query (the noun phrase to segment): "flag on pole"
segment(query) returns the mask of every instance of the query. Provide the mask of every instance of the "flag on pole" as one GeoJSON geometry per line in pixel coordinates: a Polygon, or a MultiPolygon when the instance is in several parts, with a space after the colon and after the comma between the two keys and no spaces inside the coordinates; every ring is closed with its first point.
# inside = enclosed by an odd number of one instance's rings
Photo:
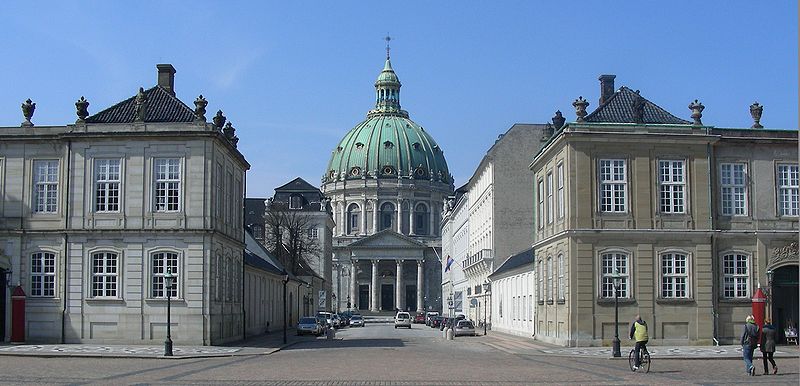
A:
{"type": "Polygon", "coordinates": [[[451,266],[454,261],[455,260],[448,255],[446,261],[446,265],[445,272],[447,272],[449,271],[451,266]]]}

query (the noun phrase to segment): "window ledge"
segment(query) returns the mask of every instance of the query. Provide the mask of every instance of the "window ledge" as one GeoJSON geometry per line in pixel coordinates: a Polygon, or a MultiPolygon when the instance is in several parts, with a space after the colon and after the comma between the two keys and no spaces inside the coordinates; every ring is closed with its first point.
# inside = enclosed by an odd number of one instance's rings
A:
{"type": "Polygon", "coordinates": [[[559,299],[557,302],[557,304],[561,305],[565,304],[565,299],[559,299]]]}
{"type": "Polygon", "coordinates": [[[548,306],[549,305],[555,304],[554,303],[553,299],[548,299],[547,302],[548,306]]]}
{"type": "MultiPolygon", "coordinates": [[[[600,305],[613,305],[615,302],[614,298],[597,298],[596,302],[600,305]]],[[[633,298],[619,298],[617,303],[624,305],[635,304],[636,300],[633,298]]]]}
{"type": "Polygon", "coordinates": [[[673,304],[677,305],[688,304],[694,304],[696,299],[692,298],[659,298],[655,301],[659,304],[673,304]]]}
{"type": "MultiPolygon", "coordinates": [[[[158,303],[167,303],[167,298],[146,298],[145,301],[149,302],[158,303]]],[[[184,298],[170,298],[170,302],[173,303],[178,302],[185,303],[185,302],[184,298]]]]}
{"type": "Polygon", "coordinates": [[[86,298],[87,303],[118,303],[122,304],[125,303],[125,299],[119,298],[113,298],[109,297],[105,298],[101,297],[97,297],[93,298],[86,298]]]}
{"type": "Polygon", "coordinates": [[[545,303],[543,300],[539,300],[537,301],[538,305],[544,305],[545,303]]]}
{"type": "Polygon", "coordinates": [[[722,296],[719,300],[720,303],[737,304],[751,304],[752,300],[748,298],[722,298],[722,296]]]}

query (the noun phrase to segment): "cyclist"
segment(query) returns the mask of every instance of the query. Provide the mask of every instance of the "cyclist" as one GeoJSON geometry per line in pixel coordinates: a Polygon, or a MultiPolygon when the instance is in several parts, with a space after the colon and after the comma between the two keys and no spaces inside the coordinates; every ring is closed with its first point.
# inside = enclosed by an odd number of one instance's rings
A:
{"type": "Polygon", "coordinates": [[[638,369],[641,364],[640,350],[646,349],[646,345],[649,339],[648,335],[646,322],[644,322],[640,316],[641,315],[637,315],[634,321],[632,322],[630,330],[630,338],[636,340],[635,349],[635,364],[634,369],[638,369]]]}

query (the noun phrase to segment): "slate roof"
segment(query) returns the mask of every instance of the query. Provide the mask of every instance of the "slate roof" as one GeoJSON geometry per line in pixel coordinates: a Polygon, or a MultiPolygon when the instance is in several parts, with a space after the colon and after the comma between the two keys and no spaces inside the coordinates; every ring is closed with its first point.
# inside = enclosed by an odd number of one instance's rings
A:
{"type": "Polygon", "coordinates": [[[300,177],[298,177],[293,180],[275,189],[275,191],[297,192],[306,191],[312,191],[318,193],[322,192],[316,187],[312,185],[300,177]]]}
{"type": "MultiPolygon", "coordinates": [[[[633,112],[633,103],[635,99],[641,97],[638,93],[624,86],[618,90],[603,104],[584,118],[585,122],[610,123],[635,123],[633,112]]],[[[653,124],[691,124],[691,122],[677,117],[657,105],[642,97],[645,101],[644,112],[644,123],[653,124]]]]}
{"type": "Polygon", "coordinates": [[[514,255],[510,257],[496,270],[489,277],[494,277],[503,273],[525,265],[529,265],[532,270],[533,269],[534,259],[533,247],[514,255]]]}
{"type": "MultiPolygon", "coordinates": [[[[194,110],[190,108],[167,90],[159,86],[155,86],[143,92],[147,98],[145,122],[193,122],[195,117],[194,110]]],[[[135,119],[135,95],[91,116],[85,120],[90,123],[132,123],[135,119]]]]}

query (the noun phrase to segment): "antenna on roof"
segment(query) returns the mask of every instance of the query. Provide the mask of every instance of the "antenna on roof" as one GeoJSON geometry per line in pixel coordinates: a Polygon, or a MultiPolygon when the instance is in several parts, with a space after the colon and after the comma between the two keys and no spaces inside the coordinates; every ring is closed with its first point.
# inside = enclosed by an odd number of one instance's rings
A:
{"type": "Polygon", "coordinates": [[[391,59],[390,58],[390,46],[389,44],[392,39],[387,32],[387,36],[383,39],[386,41],[386,46],[387,60],[391,59]]]}

